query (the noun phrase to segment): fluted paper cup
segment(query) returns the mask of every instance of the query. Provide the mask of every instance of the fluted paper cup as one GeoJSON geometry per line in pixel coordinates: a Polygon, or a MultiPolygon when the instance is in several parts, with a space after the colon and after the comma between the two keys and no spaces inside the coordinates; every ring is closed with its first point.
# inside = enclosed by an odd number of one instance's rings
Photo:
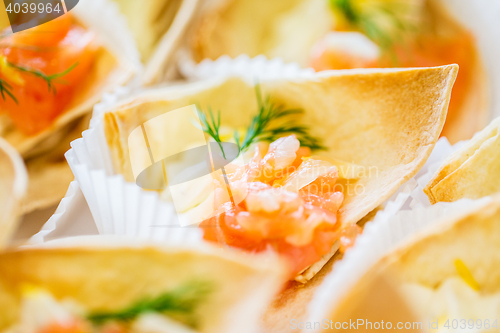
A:
{"type": "Polygon", "coordinates": [[[301,68],[299,64],[294,62],[286,62],[279,58],[268,59],[266,56],[262,55],[252,58],[247,55],[241,55],[233,59],[228,56],[222,56],[216,60],[205,59],[198,64],[193,61],[187,56],[182,56],[183,61],[179,63],[179,68],[184,77],[190,80],[201,80],[210,78],[216,76],[245,75],[255,75],[252,73],[258,73],[260,78],[264,79],[277,77],[284,78],[289,78],[306,77],[314,75],[315,71],[311,68],[301,68]]]}

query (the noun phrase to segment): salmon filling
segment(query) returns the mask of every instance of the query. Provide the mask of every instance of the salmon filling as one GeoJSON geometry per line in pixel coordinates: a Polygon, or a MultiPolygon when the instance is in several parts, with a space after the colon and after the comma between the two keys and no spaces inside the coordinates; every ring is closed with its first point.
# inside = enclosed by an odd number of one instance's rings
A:
{"type": "MultiPolygon", "coordinates": [[[[296,276],[330,252],[335,243],[339,242],[343,250],[353,244],[355,238],[360,231],[358,226],[342,226],[337,219],[337,214],[345,196],[335,187],[339,172],[335,166],[324,166],[320,161],[310,157],[310,149],[302,147],[294,134],[278,139],[267,147],[263,142],[258,145],[251,161],[243,166],[231,168],[227,166],[227,177],[231,191],[231,198],[216,195],[215,200],[217,208],[212,216],[204,221],[200,225],[204,232],[204,239],[253,252],[272,251],[286,258],[290,264],[292,278],[296,276]]],[[[221,189],[224,185],[224,179],[216,182],[221,189]]]]}

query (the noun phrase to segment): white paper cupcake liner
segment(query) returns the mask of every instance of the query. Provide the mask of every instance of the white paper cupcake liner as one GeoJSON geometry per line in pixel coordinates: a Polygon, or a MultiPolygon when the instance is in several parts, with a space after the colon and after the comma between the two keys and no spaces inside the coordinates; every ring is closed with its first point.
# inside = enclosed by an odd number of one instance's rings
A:
{"type": "Polygon", "coordinates": [[[234,59],[226,55],[220,57],[216,60],[205,59],[198,64],[194,62],[186,51],[182,50],[179,58],[183,60],[179,62],[179,69],[182,75],[190,80],[202,80],[212,78],[218,76],[228,76],[235,75],[248,77],[251,79],[258,77],[263,79],[282,78],[288,79],[293,78],[305,78],[313,76],[315,72],[312,68],[301,68],[299,64],[294,62],[286,63],[280,58],[269,59],[265,56],[261,55],[251,58],[247,55],[241,55],[234,59]]]}
{"type": "Polygon", "coordinates": [[[98,133],[102,126],[96,126],[85,132],[82,138],[71,143],[72,149],[66,153],[66,157],[75,177],[79,183],[93,216],[98,230],[100,234],[126,235],[157,240],[171,241],[183,237],[192,237],[192,233],[201,238],[201,230],[197,228],[181,228],[178,223],[174,208],[172,204],[161,200],[156,192],[147,192],[140,188],[134,183],[129,183],[125,181],[122,175],[113,175],[106,172],[111,166],[105,161],[109,158],[107,150],[103,149],[105,142],[100,142],[98,133]]]}
{"type": "MultiPolygon", "coordinates": [[[[362,234],[357,239],[355,245],[346,252],[342,260],[336,263],[332,271],[325,279],[322,285],[317,289],[308,309],[307,322],[322,322],[337,305],[372,266],[386,255],[416,235],[438,225],[441,221],[446,222],[449,216],[459,215],[472,208],[491,199],[487,197],[479,200],[464,199],[451,203],[439,203],[429,207],[419,207],[412,210],[400,211],[395,214],[391,211],[383,211],[378,213],[373,222],[366,225],[362,234]]],[[[309,333],[314,330],[305,330],[309,333]]]]}
{"type": "Polygon", "coordinates": [[[28,244],[40,244],[54,239],[85,235],[94,235],[98,234],[93,220],[82,193],[77,182],[73,180],[70,184],[66,194],[59,204],[55,212],[45,224],[40,231],[29,239],[28,244]]]}
{"type": "Polygon", "coordinates": [[[461,141],[453,145],[450,144],[446,138],[441,138],[437,143],[433,151],[423,168],[419,171],[415,177],[417,184],[416,188],[411,192],[411,200],[408,205],[403,208],[406,209],[410,209],[426,207],[430,207],[432,205],[423,190],[447,158],[454,152],[464,145],[468,141],[461,141]]]}

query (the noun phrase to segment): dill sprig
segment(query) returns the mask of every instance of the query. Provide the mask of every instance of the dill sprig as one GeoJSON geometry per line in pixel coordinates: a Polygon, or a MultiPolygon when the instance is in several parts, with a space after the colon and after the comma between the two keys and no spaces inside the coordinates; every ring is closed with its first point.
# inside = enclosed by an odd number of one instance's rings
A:
{"type": "MultiPolygon", "coordinates": [[[[305,112],[301,109],[286,109],[281,105],[277,105],[271,101],[269,96],[263,99],[259,83],[255,88],[258,106],[258,112],[252,119],[251,123],[246,132],[245,136],[241,137],[238,131],[234,130],[234,139],[238,147],[239,152],[243,152],[253,144],[260,141],[265,141],[272,142],[286,135],[292,134],[296,134],[302,146],[308,147],[314,150],[326,149],[321,145],[320,140],[309,134],[309,127],[297,124],[290,116],[299,116],[305,112]]],[[[211,108],[208,108],[209,118],[202,112],[200,112],[200,119],[202,123],[203,131],[213,138],[219,145],[222,150],[222,141],[219,136],[220,128],[220,110],[218,113],[216,121],[211,108]]]]}
{"type": "Polygon", "coordinates": [[[359,14],[354,8],[351,1],[349,0],[330,0],[331,5],[341,11],[345,17],[347,21],[351,23],[351,24],[355,24],[360,21],[359,14]]]}
{"type": "MultiPolygon", "coordinates": [[[[63,82],[57,79],[59,79],[67,74],[77,66],[78,62],[74,64],[62,72],[50,75],[46,75],[46,74],[39,70],[33,69],[27,67],[21,66],[9,62],[5,62],[8,66],[16,69],[22,72],[28,73],[33,75],[39,77],[44,80],[47,84],[49,92],[57,93],[54,82],[63,82]]],[[[19,104],[18,100],[12,92],[12,86],[5,80],[0,78],[0,94],[5,102],[8,95],[16,104],[19,104]]]]}
{"type": "Polygon", "coordinates": [[[343,16],[350,26],[366,34],[368,38],[379,44],[386,51],[392,49],[397,41],[401,40],[403,34],[409,32],[417,30],[417,27],[408,21],[402,18],[402,12],[410,6],[405,3],[380,3],[379,5],[370,7],[370,10],[361,10],[354,7],[353,0],[330,0],[332,7],[343,16]],[[391,23],[389,24],[397,29],[394,31],[389,31],[381,25],[379,20],[382,16],[387,21],[391,23]]]}
{"type": "MultiPolygon", "coordinates": [[[[46,82],[49,92],[56,94],[56,89],[53,82],[57,82],[64,83],[59,79],[73,70],[78,64],[78,62],[75,63],[62,72],[50,75],[48,75],[41,71],[9,62],[5,58],[5,64],[10,67],[14,68],[20,71],[33,75],[42,79],[46,82]]],[[[17,104],[19,104],[17,99],[12,92],[12,86],[5,80],[0,78],[0,93],[4,101],[6,101],[6,94],[17,104]]],[[[41,51],[41,48],[27,45],[18,45],[8,44],[6,45],[0,44],[0,48],[9,47],[19,48],[34,51],[41,51]]],[[[12,34],[10,33],[2,33],[0,36],[0,40],[12,34]]]]}
{"type": "Polygon", "coordinates": [[[300,109],[286,109],[281,105],[277,105],[271,101],[268,95],[264,101],[259,83],[255,87],[258,106],[258,113],[252,120],[251,124],[246,133],[245,137],[241,140],[237,131],[235,131],[235,139],[240,151],[244,151],[254,143],[261,141],[267,141],[272,142],[288,134],[296,134],[302,146],[308,147],[312,149],[324,149],[318,139],[309,134],[309,127],[297,124],[291,119],[286,119],[290,116],[296,116],[304,114],[304,110],[300,109]]]}
{"type": "Polygon", "coordinates": [[[48,91],[56,94],[56,89],[54,85],[54,81],[55,81],[66,75],[74,69],[78,64],[78,62],[75,63],[62,72],[50,75],[48,75],[43,72],[39,70],[30,68],[7,62],[7,65],[20,71],[33,75],[42,79],[45,81],[48,87],[48,91]]]}
{"type": "Polygon", "coordinates": [[[6,95],[10,97],[16,104],[18,104],[18,100],[17,99],[12,92],[12,87],[9,83],[4,80],[0,78],[0,93],[4,101],[6,100],[6,95]]]}
{"type": "Polygon", "coordinates": [[[197,282],[191,282],[171,291],[166,292],[156,297],[143,299],[122,310],[116,311],[101,311],[92,313],[86,317],[91,322],[96,325],[101,325],[109,321],[129,322],[135,319],[141,315],[149,312],[169,314],[175,317],[182,317],[185,323],[192,325],[196,318],[191,318],[197,307],[206,297],[210,293],[211,288],[207,283],[197,282]]]}
{"type": "Polygon", "coordinates": [[[198,111],[199,116],[202,126],[203,131],[213,138],[216,141],[220,148],[224,158],[226,158],[224,150],[222,145],[222,141],[220,138],[220,128],[221,124],[220,113],[220,109],[217,113],[217,120],[215,120],[211,107],[208,107],[209,118],[208,119],[204,112],[198,111]]]}

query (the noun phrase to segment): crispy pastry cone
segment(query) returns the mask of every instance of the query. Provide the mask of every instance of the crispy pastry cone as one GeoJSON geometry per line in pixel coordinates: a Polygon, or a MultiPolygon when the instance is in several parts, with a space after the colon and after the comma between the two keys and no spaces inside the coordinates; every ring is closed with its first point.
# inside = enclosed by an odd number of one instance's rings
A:
{"type": "Polygon", "coordinates": [[[446,160],[427,185],[424,190],[432,204],[439,202],[452,202],[464,198],[476,199],[499,192],[500,190],[500,177],[498,176],[500,171],[500,118],[497,118],[488,126],[476,135],[468,142],[449,157],[446,160]]]}
{"type": "Polygon", "coordinates": [[[20,214],[20,203],[26,193],[27,183],[28,182],[26,168],[21,157],[4,139],[0,138],[0,224],[0,249],[4,248],[8,242],[17,225],[18,218],[20,214]]]}
{"type": "Polygon", "coordinates": [[[173,53],[178,46],[183,36],[188,24],[192,19],[198,7],[199,0],[152,0],[148,1],[124,0],[114,0],[126,18],[140,52],[142,61],[145,65],[145,71],[142,78],[144,84],[149,84],[160,81],[172,68],[171,64],[173,53]]]}

